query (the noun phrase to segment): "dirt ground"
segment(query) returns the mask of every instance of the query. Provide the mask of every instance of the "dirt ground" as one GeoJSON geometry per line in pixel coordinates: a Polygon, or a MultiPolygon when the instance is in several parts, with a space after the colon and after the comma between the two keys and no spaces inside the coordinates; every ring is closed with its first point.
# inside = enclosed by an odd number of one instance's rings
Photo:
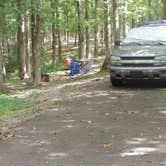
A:
{"type": "Polygon", "coordinates": [[[36,116],[18,125],[11,131],[14,135],[13,139],[5,140],[0,142],[0,165],[5,166],[92,166],[161,166],[166,165],[166,114],[166,88],[157,84],[153,86],[145,85],[131,85],[122,87],[114,88],[110,85],[109,77],[98,76],[87,79],[69,80],[64,84],[56,83],[45,86],[41,89],[41,94],[34,99],[40,101],[39,107],[48,111],[40,113],[36,116]]]}

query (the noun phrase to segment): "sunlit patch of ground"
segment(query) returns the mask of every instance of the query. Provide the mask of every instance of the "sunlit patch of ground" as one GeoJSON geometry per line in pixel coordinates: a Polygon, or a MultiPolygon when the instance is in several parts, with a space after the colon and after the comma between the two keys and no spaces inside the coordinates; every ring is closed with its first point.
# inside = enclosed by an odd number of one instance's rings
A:
{"type": "Polygon", "coordinates": [[[157,153],[166,153],[166,144],[163,143],[163,142],[165,138],[164,134],[163,136],[158,135],[160,136],[157,137],[149,138],[144,137],[140,138],[136,137],[126,140],[126,144],[132,146],[131,148],[128,148],[122,152],[120,154],[121,157],[134,156],[141,156],[156,152],[157,153]]]}
{"type": "Polygon", "coordinates": [[[166,114],[166,111],[160,111],[160,113],[165,114],[166,114]]]}
{"type": "Polygon", "coordinates": [[[49,154],[48,155],[46,158],[52,160],[58,159],[59,158],[63,158],[68,156],[68,154],[62,152],[56,153],[57,152],[53,152],[49,154]]]}
{"type": "Polygon", "coordinates": [[[148,147],[139,147],[135,148],[127,150],[120,154],[122,156],[120,157],[133,156],[140,156],[145,155],[149,153],[157,151],[157,149],[156,148],[148,147]]]}

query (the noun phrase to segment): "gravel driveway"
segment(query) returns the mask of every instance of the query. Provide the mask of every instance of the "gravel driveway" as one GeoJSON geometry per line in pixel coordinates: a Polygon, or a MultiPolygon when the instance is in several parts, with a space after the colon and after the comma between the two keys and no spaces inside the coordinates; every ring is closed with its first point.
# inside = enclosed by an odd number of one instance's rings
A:
{"type": "Polygon", "coordinates": [[[154,86],[150,87],[137,85],[118,88],[114,88],[110,86],[109,78],[96,81],[96,83],[92,82],[92,86],[85,87],[74,95],[67,101],[58,107],[53,105],[52,105],[50,110],[39,115],[21,124],[12,130],[15,136],[12,140],[0,141],[0,165],[3,166],[83,166],[161,166],[166,165],[166,91],[166,87],[154,86]]]}

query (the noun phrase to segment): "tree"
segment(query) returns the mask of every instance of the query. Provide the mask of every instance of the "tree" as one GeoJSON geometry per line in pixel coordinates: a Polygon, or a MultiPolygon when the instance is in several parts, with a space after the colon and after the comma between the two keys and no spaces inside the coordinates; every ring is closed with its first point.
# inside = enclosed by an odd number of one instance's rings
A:
{"type": "Polygon", "coordinates": [[[151,8],[152,6],[152,0],[148,0],[148,20],[152,20],[151,8]]]}
{"type": "Polygon", "coordinates": [[[97,51],[99,51],[98,47],[99,47],[100,34],[99,33],[99,0],[95,0],[95,23],[96,21],[95,28],[95,32],[94,39],[95,37],[94,41],[95,39],[94,44],[94,57],[96,57],[97,59],[99,52],[97,51]]]}
{"type": "Polygon", "coordinates": [[[31,26],[32,30],[31,28],[32,38],[32,49],[33,65],[33,81],[35,86],[39,85],[41,80],[41,76],[40,63],[40,23],[41,19],[40,21],[39,8],[39,4],[36,2],[37,3],[33,3],[33,0],[31,1],[33,8],[33,9],[31,17],[31,26]]]}
{"type": "Polygon", "coordinates": [[[30,26],[29,15],[29,11],[27,10],[25,14],[25,66],[26,66],[24,78],[27,79],[31,77],[30,62],[30,26]]]}
{"type": "Polygon", "coordinates": [[[120,39],[119,24],[119,10],[118,5],[119,7],[118,0],[113,0],[113,20],[114,34],[114,42],[121,40],[120,39]]]}
{"type": "Polygon", "coordinates": [[[166,19],[166,0],[162,0],[163,6],[163,18],[166,19]]]}
{"type": "MultiPolygon", "coordinates": [[[[57,33],[58,47],[58,56],[60,63],[62,60],[62,48],[61,35],[60,20],[60,14],[58,8],[58,7],[56,4],[56,17],[58,24],[57,29],[57,33]]],[[[60,0],[55,1],[58,2],[57,5],[58,3],[59,5],[59,1],[60,0]]]]}
{"type": "Polygon", "coordinates": [[[105,58],[104,62],[102,66],[103,69],[107,69],[109,62],[111,54],[111,38],[110,40],[111,31],[110,18],[109,14],[110,12],[109,7],[110,3],[109,5],[109,0],[103,0],[104,2],[104,34],[105,50],[105,58]]]}
{"type": "Polygon", "coordinates": [[[128,16],[128,0],[123,0],[124,4],[124,24],[123,22],[124,30],[124,36],[125,38],[128,32],[128,24],[127,20],[128,16]]]}
{"type": "MultiPolygon", "coordinates": [[[[56,53],[57,49],[56,51],[57,39],[57,35],[56,31],[57,33],[56,29],[55,22],[54,20],[52,23],[52,51],[53,49],[52,54],[52,69],[55,70],[56,66],[56,53]]],[[[56,8],[56,4],[54,0],[51,0],[52,15],[53,20],[57,19],[56,18],[56,11],[55,13],[56,8]]]]}
{"type": "Polygon", "coordinates": [[[78,12],[77,10],[78,14],[78,35],[79,49],[79,58],[83,58],[84,56],[84,37],[83,22],[83,4],[84,0],[77,0],[77,8],[78,12]]]}
{"type": "Polygon", "coordinates": [[[24,29],[23,24],[24,26],[24,20],[22,10],[23,6],[22,5],[22,0],[17,0],[18,10],[19,8],[18,24],[17,40],[18,51],[19,67],[19,75],[21,79],[24,79],[25,71],[26,73],[25,68],[26,70],[25,61],[25,52],[24,37],[24,29]]]}
{"type": "Polygon", "coordinates": [[[0,89],[4,86],[3,83],[4,85],[3,76],[3,54],[2,50],[3,50],[2,46],[3,36],[3,8],[1,2],[0,5],[0,89]]]}
{"type": "Polygon", "coordinates": [[[89,21],[88,23],[89,19],[89,0],[85,0],[85,18],[87,23],[86,26],[86,33],[85,31],[86,35],[86,58],[89,58],[90,48],[90,34],[89,21]]]}

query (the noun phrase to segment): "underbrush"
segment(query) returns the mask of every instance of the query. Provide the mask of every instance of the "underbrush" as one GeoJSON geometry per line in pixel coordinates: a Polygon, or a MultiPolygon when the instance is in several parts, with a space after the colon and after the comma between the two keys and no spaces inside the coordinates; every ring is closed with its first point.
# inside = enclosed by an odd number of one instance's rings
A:
{"type": "Polygon", "coordinates": [[[38,111],[38,108],[35,107],[35,103],[33,102],[25,101],[27,100],[16,97],[12,97],[2,94],[4,95],[0,95],[0,132],[2,132],[6,131],[10,128],[14,126],[13,122],[21,121],[30,117],[36,112],[38,111]]]}
{"type": "Polygon", "coordinates": [[[6,95],[0,95],[0,118],[10,111],[14,111],[22,108],[27,106],[29,104],[22,99],[21,99],[14,97],[10,97],[6,95]]]}

